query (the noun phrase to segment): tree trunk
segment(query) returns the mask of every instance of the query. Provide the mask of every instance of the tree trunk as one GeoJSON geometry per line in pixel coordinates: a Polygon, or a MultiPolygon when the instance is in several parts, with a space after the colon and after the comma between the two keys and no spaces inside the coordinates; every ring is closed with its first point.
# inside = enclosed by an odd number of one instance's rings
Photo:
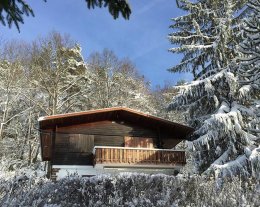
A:
{"type": "Polygon", "coordinates": [[[4,123],[1,123],[0,126],[0,140],[4,139],[3,138],[3,129],[4,123]]]}
{"type": "Polygon", "coordinates": [[[36,163],[39,152],[40,148],[40,146],[38,143],[36,152],[32,160],[32,163],[36,163]]]}

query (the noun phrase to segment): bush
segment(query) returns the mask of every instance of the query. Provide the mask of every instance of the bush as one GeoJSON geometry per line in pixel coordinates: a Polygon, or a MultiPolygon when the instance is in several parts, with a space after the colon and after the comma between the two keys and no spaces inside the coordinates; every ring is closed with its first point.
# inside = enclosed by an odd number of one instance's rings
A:
{"type": "Polygon", "coordinates": [[[0,179],[0,206],[91,206],[92,207],[103,206],[195,206],[260,206],[259,199],[260,188],[259,181],[250,179],[242,181],[237,177],[228,180],[226,179],[209,179],[199,176],[194,176],[189,178],[160,175],[151,175],[132,173],[123,173],[116,175],[103,175],[87,178],[81,178],[76,176],[63,179],[56,182],[52,182],[42,177],[22,175],[4,179],[0,179]]]}

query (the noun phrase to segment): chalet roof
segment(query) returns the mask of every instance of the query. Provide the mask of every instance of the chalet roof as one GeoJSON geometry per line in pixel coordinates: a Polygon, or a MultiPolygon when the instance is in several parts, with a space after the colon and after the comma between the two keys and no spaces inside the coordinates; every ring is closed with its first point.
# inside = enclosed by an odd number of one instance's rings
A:
{"type": "Polygon", "coordinates": [[[161,132],[167,130],[167,133],[178,135],[179,139],[187,139],[194,130],[193,128],[177,123],[173,122],[154,116],[150,115],[134,110],[128,108],[120,107],[114,107],[112,108],[108,108],[78,112],[63,114],[59,114],[50,116],[40,117],[38,121],[39,121],[40,130],[52,129],[56,127],[67,126],[85,123],[89,123],[108,120],[115,121],[122,121],[131,123],[139,125],[143,127],[160,129],[161,132]]]}

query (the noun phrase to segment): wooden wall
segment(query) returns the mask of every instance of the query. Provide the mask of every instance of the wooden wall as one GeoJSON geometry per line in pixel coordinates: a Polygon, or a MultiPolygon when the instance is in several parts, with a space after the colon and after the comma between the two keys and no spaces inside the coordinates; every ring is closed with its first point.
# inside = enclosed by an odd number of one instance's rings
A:
{"type": "Polygon", "coordinates": [[[71,134],[56,134],[55,141],[55,147],[52,162],[53,160],[53,164],[59,164],[64,165],[68,164],[81,165],[88,165],[92,164],[92,152],[94,145],[94,137],[93,135],[71,134]]]}
{"type": "Polygon", "coordinates": [[[93,160],[92,156],[93,146],[114,146],[123,147],[125,140],[125,136],[142,137],[149,137],[153,138],[156,143],[157,132],[155,131],[123,123],[117,123],[110,121],[101,121],[103,122],[89,123],[87,124],[73,125],[66,127],[56,127],[55,147],[53,157],[53,164],[57,164],[64,165],[68,164],[83,165],[91,165],[93,160]]]}
{"type": "Polygon", "coordinates": [[[82,134],[102,135],[111,136],[126,136],[147,137],[157,137],[157,131],[155,130],[147,129],[127,123],[119,122],[118,123],[110,121],[100,121],[102,122],[86,123],[88,124],[73,125],[66,127],[59,127],[57,128],[57,132],[69,133],[82,134]]]}
{"type": "MultiPolygon", "coordinates": [[[[102,121],[100,122],[91,123],[76,125],[72,125],[65,127],[61,127],[57,126],[56,131],[54,150],[52,154],[53,155],[52,164],[61,165],[66,165],[70,164],[79,165],[91,165],[93,162],[92,152],[94,146],[116,146],[121,147],[125,146],[125,137],[138,137],[149,138],[154,143],[150,145],[156,148],[158,143],[158,130],[147,129],[131,124],[129,124],[122,122],[102,121]]],[[[175,140],[169,141],[161,137],[161,139],[164,148],[171,148],[180,141],[175,140]]]]}

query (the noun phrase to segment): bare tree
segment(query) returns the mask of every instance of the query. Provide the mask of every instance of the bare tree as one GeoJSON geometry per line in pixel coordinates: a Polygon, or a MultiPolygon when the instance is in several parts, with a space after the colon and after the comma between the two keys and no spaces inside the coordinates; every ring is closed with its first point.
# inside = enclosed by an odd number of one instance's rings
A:
{"type": "Polygon", "coordinates": [[[109,107],[122,106],[134,108],[138,110],[142,110],[151,113],[155,110],[151,103],[151,95],[148,82],[145,81],[144,77],[139,75],[136,68],[130,60],[126,59],[119,60],[113,52],[109,50],[105,49],[102,53],[94,53],[90,55],[88,62],[88,69],[92,72],[93,78],[92,86],[93,88],[91,98],[92,108],[102,108],[109,107]]]}
{"type": "Polygon", "coordinates": [[[79,100],[78,96],[85,91],[86,87],[84,88],[80,87],[86,83],[86,66],[83,59],[80,46],[72,42],[69,37],[63,36],[56,32],[52,32],[47,38],[38,40],[39,41],[33,43],[31,54],[31,61],[29,66],[29,70],[27,75],[27,79],[30,84],[31,90],[31,96],[28,98],[43,111],[43,114],[50,115],[58,113],[63,113],[72,110],[73,106],[77,105],[79,100]]]}
{"type": "Polygon", "coordinates": [[[25,110],[21,109],[17,107],[17,100],[19,100],[21,96],[21,91],[23,87],[24,81],[23,67],[21,63],[21,60],[15,53],[16,48],[12,45],[7,44],[5,48],[3,58],[0,62],[0,82],[1,98],[0,103],[1,101],[0,108],[1,106],[0,115],[1,120],[0,127],[0,139],[4,138],[3,137],[4,126],[8,124],[11,120],[23,113],[25,110]]]}

